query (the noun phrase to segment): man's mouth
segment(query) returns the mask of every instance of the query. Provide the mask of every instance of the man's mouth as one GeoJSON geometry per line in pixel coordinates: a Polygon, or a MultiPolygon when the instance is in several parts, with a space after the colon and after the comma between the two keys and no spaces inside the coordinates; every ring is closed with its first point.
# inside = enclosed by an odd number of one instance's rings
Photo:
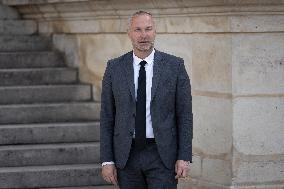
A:
{"type": "Polygon", "coordinates": [[[141,41],[138,43],[144,44],[149,43],[149,41],[141,41]]]}

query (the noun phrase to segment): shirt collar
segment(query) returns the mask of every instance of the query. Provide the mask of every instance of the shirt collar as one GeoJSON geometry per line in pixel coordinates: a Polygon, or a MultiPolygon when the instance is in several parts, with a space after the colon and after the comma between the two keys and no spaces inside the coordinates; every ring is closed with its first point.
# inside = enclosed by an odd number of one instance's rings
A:
{"type": "Polygon", "coordinates": [[[133,53],[133,60],[134,64],[138,66],[140,62],[144,60],[145,61],[146,61],[148,65],[149,63],[149,65],[153,63],[154,61],[154,56],[155,50],[154,47],[150,55],[145,58],[146,59],[141,59],[134,54],[134,50],[133,53]]]}

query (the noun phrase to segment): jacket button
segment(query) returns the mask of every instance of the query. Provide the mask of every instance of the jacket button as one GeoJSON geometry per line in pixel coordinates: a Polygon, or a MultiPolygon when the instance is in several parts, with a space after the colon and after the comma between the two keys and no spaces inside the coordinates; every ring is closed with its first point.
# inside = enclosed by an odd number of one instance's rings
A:
{"type": "Polygon", "coordinates": [[[133,113],[133,117],[137,116],[135,115],[137,114],[133,113]]]}
{"type": "Polygon", "coordinates": [[[132,135],[133,137],[133,132],[132,131],[129,132],[131,137],[132,135]]]}

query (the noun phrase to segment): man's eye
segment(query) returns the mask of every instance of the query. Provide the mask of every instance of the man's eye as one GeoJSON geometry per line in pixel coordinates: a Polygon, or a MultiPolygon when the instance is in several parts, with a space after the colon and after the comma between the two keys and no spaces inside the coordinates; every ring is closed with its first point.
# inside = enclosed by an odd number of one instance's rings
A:
{"type": "Polygon", "coordinates": [[[142,30],[140,29],[135,29],[134,31],[138,32],[142,30]]]}

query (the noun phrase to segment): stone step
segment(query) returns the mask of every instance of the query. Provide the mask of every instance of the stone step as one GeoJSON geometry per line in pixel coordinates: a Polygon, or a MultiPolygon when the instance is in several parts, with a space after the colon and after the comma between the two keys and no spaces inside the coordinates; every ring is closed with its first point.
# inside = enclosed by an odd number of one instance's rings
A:
{"type": "Polygon", "coordinates": [[[33,104],[11,105],[0,105],[0,124],[14,124],[35,123],[41,123],[64,122],[79,122],[96,121],[99,119],[100,109],[100,104],[92,102],[81,102],[79,103],[69,103],[37,104],[33,104]]]}
{"type": "Polygon", "coordinates": [[[101,178],[101,164],[79,164],[77,165],[65,165],[43,166],[19,167],[10,167],[0,168],[0,189],[14,189],[19,188],[23,189],[40,188],[64,187],[73,186],[71,187],[80,186],[90,186],[103,185],[107,183],[101,178]]]}
{"type": "MultiPolygon", "coordinates": [[[[46,189],[119,189],[119,188],[118,186],[110,185],[102,185],[100,186],[86,186],[72,187],[68,187],[52,188],[45,188],[46,189]]],[[[44,188],[40,188],[40,189],[44,189],[44,188]]]]}
{"type": "Polygon", "coordinates": [[[72,164],[85,164],[98,163],[100,162],[99,151],[99,147],[100,147],[98,142],[90,142],[88,143],[75,143],[53,144],[42,144],[32,145],[34,144],[26,145],[16,145],[0,146],[0,167],[9,167],[34,166],[49,165],[72,164]]]}
{"type": "Polygon", "coordinates": [[[18,19],[20,17],[16,10],[10,7],[6,6],[0,4],[0,20],[9,19],[18,19]]]}
{"type": "Polygon", "coordinates": [[[47,51],[51,49],[51,41],[49,37],[42,36],[38,36],[32,35],[33,36],[23,35],[5,35],[1,36],[0,34],[0,52],[4,52],[27,51],[47,51]]]}
{"type": "Polygon", "coordinates": [[[37,25],[35,21],[29,20],[0,20],[0,35],[31,35],[36,33],[37,31],[37,25]]]}
{"type": "Polygon", "coordinates": [[[36,51],[32,52],[0,52],[0,69],[15,68],[35,68],[54,67],[64,67],[65,65],[63,58],[60,53],[58,53],[51,51],[36,51]]]}
{"type": "Polygon", "coordinates": [[[92,93],[90,85],[82,85],[49,85],[27,86],[14,86],[0,87],[0,104],[18,104],[37,103],[60,102],[83,101],[90,101],[92,98],[91,92],[92,93]]]}
{"type": "Polygon", "coordinates": [[[98,142],[100,139],[99,122],[80,122],[78,123],[58,123],[36,124],[22,124],[0,125],[0,145],[23,144],[34,144],[59,143],[82,142],[98,142]]]}
{"type": "MultiPolygon", "coordinates": [[[[28,5],[39,4],[48,3],[46,2],[51,3],[57,3],[61,1],[61,0],[50,0],[52,1],[48,0],[2,0],[2,3],[6,5],[14,6],[19,5],[28,5]]],[[[65,1],[72,1],[70,2],[75,1],[73,0],[64,0],[63,1],[63,3],[65,1]]],[[[80,1],[85,1],[83,0],[79,0],[80,1]]],[[[78,0],[76,0],[75,0],[76,1],[78,0]]]]}
{"type": "Polygon", "coordinates": [[[57,84],[67,84],[76,83],[77,81],[77,70],[72,68],[33,68],[31,69],[0,69],[0,86],[24,85],[36,85],[57,84]]]}

